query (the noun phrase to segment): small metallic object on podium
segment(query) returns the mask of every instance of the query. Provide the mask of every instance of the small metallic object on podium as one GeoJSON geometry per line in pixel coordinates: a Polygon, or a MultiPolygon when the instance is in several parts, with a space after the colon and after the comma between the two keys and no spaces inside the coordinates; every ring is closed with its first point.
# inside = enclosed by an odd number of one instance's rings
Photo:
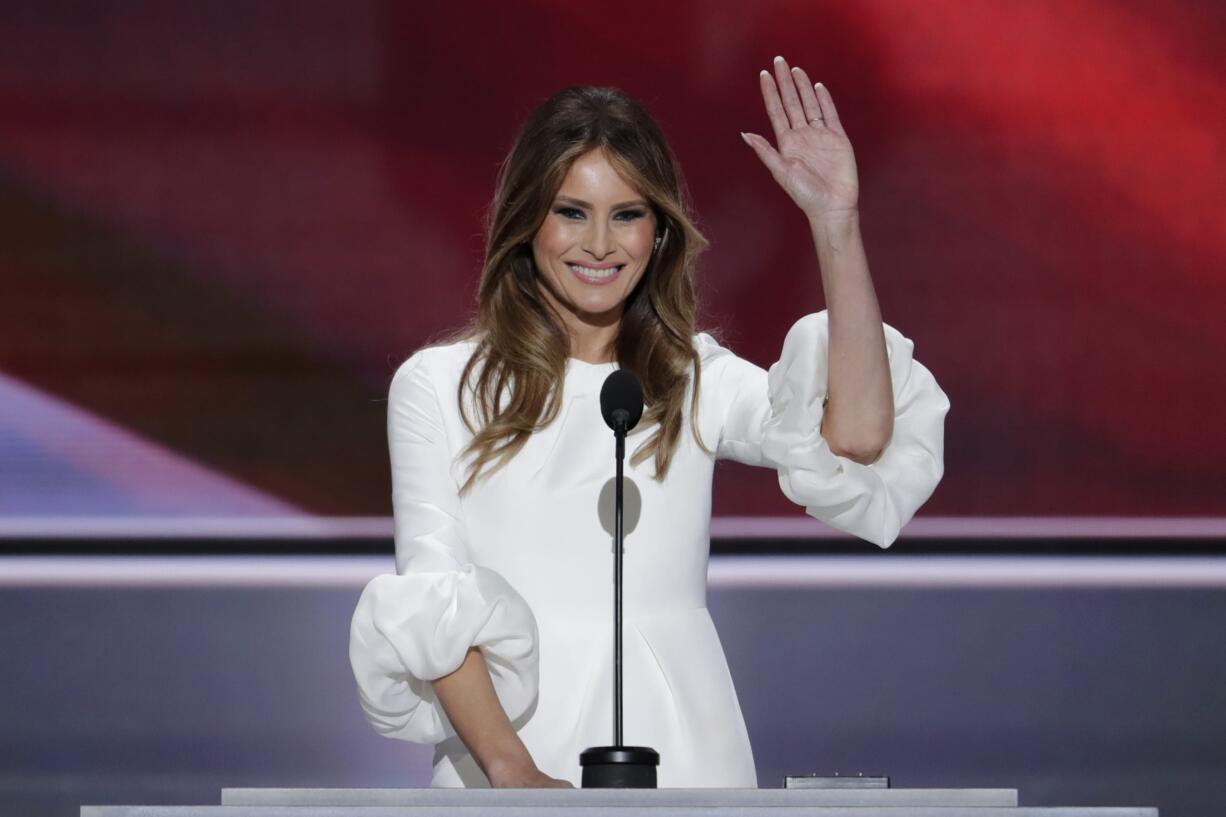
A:
{"type": "Polygon", "coordinates": [[[854,776],[844,776],[836,772],[833,776],[821,776],[816,773],[812,773],[805,775],[793,775],[785,776],[783,787],[790,789],[888,789],[890,785],[889,776],[866,776],[860,773],[854,776]]]}

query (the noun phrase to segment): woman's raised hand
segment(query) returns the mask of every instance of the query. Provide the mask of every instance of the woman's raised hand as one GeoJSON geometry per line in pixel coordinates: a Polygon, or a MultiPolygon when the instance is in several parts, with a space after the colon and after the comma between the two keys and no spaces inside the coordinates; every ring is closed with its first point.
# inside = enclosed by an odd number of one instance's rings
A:
{"type": "Polygon", "coordinates": [[[854,213],[858,205],[858,176],[852,146],[842,126],[829,91],[821,84],[814,85],[802,68],[789,68],[782,56],[774,59],[774,76],[763,70],[760,75],[760,85],[768,116],[775,134],[778,151],[761,135],[746,132],[742,135],[781,186],[810,219],[854,213]]]}

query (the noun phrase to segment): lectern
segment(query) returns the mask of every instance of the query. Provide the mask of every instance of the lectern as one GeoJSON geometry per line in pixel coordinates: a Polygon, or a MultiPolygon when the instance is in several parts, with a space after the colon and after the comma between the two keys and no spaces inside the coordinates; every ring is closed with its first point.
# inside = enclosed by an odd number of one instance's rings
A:
{"type": "Polygon", "coordinates": [[[221,791],[220,805],[174,806],[81,806],[81,817],[338,817],[475,817],[539,817],[543,814],[570,817],[773,817],[1160,817],[1157,807],[1019,807],[1017,789],[888,788],[880,785],[881,778],[865,779],[869,785],[856,785],[850,776],[831,787],[799,787],[768,789],[444,789],[440,788],[342,789],[229,788],[221,791]]]}

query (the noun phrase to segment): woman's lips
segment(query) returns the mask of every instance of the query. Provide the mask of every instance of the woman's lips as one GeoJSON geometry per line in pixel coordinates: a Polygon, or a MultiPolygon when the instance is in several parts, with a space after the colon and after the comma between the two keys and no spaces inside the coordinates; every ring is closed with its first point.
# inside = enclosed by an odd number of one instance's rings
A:
{"type": "Polygon", "coordinates": [[[574,264],[566,264],[576,276],[586,283],[597,285],[608,284],[618,278],[625,265],[619,265],[603,269],[574,264]]]}

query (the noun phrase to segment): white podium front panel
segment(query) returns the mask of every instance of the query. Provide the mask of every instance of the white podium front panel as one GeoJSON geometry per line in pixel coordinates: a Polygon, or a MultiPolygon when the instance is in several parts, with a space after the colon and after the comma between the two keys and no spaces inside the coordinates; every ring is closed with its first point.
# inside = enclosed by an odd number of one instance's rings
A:
{"type": "Polygon", "coordinates": [[[561,817],[633,817],[658,813],[663,817],[1159,817],[1157,808],[1107,807],[1037,807],[861,806],[796,806],[718,805],[692,806],[667,804],[649,805],[609,805],[604,798],[608,791],[586,790],[591,796],[585,806],[572,803],[524,805],[465,804],[458,797],[454,805],[392,806],[81,806],[81,817],[487,817],[539,817],[552,814],[561,817]]]}

